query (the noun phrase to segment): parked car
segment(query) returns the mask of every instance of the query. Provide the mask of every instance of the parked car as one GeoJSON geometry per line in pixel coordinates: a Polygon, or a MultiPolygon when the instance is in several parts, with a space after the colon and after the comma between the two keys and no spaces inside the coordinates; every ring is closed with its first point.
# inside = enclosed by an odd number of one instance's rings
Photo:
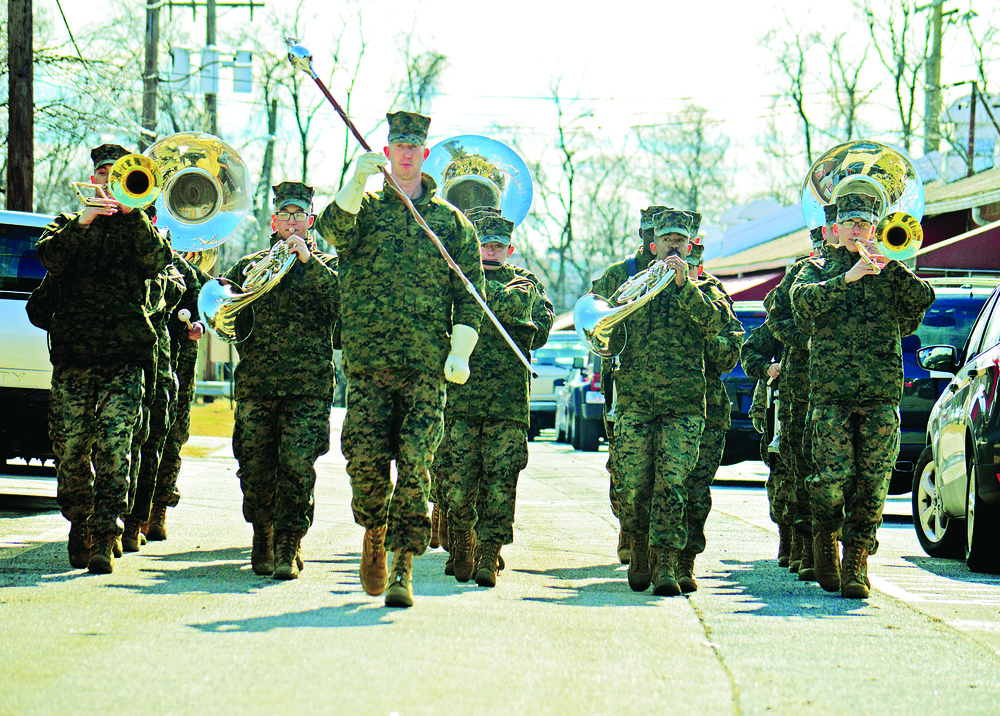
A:
{"type": "Polygon", "coordinates": [[[902,398],[900,404],[901,429],[900,450],[891,480],[889,490],[891,494],[903,494],[911,490],[914,479],[914,468],[927,444],[928,419],[934,405],[951,380],[952,374],[927,370],[919,364],[917,353],[921,346],[939,345],[964,346],[974,323],[983,306],[1000,278],[930,278],[936,294],[935,302],[926,312],[922,323],[914,334],[903,338],[902,343],[904,382],[902,398]]]}
{"type": "MultiPolygon", "coordinates": [[[[733,370],[721,376],[731,403],[731,426],[726,436],[726,444],[722,464],[727,465],[747,460],[759,460],[761,435],[754,428],[749,416],[756,380],[747,376],[740,361],[733,370]]],[[[762,301],[738,301],[734,303],[734,312],[743,325],[746,334],[763,323],[767,315],[762,301]]]]}
{"type": "Polygon", "coordinates": [[[555,426],[557,442],[568,442],[576,449],[586,451],[598,451],[601,438],[606,438],[603,416],[605,397],[601,391],[601,372],[602,358],[590,352],[586,357],[578,357],[574,359],[573,369],[567,382],[556,389],[556,403],[555,426]]]}
{"type": "Polygon", "coordinates": [[[48,412],[52,367],[49,360],[47,333],[28,322],[25,306],[31,292],[40,284],[45,272],[38,260],[35,245],[45,226],[52,220],[52,216],[11,211],[0,211],[0,452],[6,464],[11,460],[43,461],[54,458],[48,434],[48,412]]]}
{"type": "Polygon", "coordinates": [[[926,433],[927,444],[918,461],[912,482],[912,510],[915,529],[922,548],[931,556],[944,557],[964,555],[971,570],[979,572],[1000,572],[1000,448],[1000,412],[997,408],[998,388],[1000,384],[1000,289],[993,289],[961,350],[954,345],[929,345],[917,350],[919,364],[927,370],[943,372],[953,376],[931,410],[926,433]]]}
{"type": "Polygon", "coordinates": [[[541,430],[555,426],[556,397],[556,389],[567,381],[573,369],[574,359],[578,357],[587,357],[588,349],[574,331],[552,331],[546,344],[532,352],[532,367],[537,376],[531,379],[529,399],[530,419],[528,438],[532,440],[537,437],[541,430]]]}

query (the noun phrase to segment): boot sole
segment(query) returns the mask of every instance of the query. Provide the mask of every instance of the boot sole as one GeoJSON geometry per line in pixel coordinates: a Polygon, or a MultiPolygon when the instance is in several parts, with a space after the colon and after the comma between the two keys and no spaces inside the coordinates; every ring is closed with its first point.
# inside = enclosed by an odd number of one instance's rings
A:
{"type": "Polygon", "coordinates": [[[799,581],[812,582],[816,581],[816,576],[814,568],[806,568],[799,570],[798,577],[799,581]]]}
{"type": "Polygon", "coordinates": [[[864,586],[858,583],[852,583],[844,587],[843,587],[841,595],[845,598],[856,599],[866,599],[870,597],[870,590],[864,586]]]}
{"type": "Polygon", "coordinates": [[[88,568],[91,557],[91,553],[88,549],[86,552],[82,552],[71,554],[69,556],[69,561],[72,567],[76,569],[83,569],[88,568]]]}
{"type": "Polygon", "coordinates": [[[644,575],[636,575],[628,574],[628,582],[631,589],[636,592],[643,592],[647,590],[651,583],[651,573],[644,575]]]}
{"type": "Polygon", "coordinates": [[[487,569],[482,569],[477,572],[475,580],[478,586],[485,587],[495,587],[497,582],[497,574],[487,569]]]}
{"type": "Polygon", "coordinates": [[[689,580],[685,579],[678,580],[678,584],[682,593],[689,593],[694,592],[698,590],[698,584],[693,578],[689,580]]]}
{"type": "Polygon", "coordinates": [[[260,576],[268,576],[273,574],[275,568],[273,563],[262,563],[260,564],[253,564],[252,567],[254,573],[260,576]]]}
{"type": "Polygon", "coordinates": [[[91,573],[100,574],[109,574],[113,573],[114,563],[113,559],[109,559],[102,557],[92,557],[88,564],[88,569],[91,573]]]}
{"type": "Polygon", "coordinates": [[[399,587],[393,586],[386,591],[385,604],[388,607],[408,608],[413,606],[414,602],[412,597],[404,587],[399,587]]]}
{"type": "Polygon", "coordinates": [[[682,592],[680,585],[675,581],[670,580],[659,583],[655,586],[652,593],[657,596],[679,596],[682,592]]]}
{"type": "Polygon", "coordinates": [[[273,573],[274,579],[287,580],[297,579],[299,575],[299,571],[291,566],[289,565],[281,565],[276,567],[273,573]]]}

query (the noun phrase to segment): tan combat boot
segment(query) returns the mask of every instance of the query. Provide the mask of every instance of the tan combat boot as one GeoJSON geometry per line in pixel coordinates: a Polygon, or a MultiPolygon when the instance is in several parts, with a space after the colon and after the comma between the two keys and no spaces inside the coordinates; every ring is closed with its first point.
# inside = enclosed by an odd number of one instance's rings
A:
{"type": "Polygon", "coordinates": [[[620,529],[617,551],[617,556],[621,564],[628,564],[630,560],[630,556],[631,550],[628,535],[620,529]]]}
{"type": "Polygon", "coordinates": [[[447,508],[442,508],[440,513],[438,533],[439,533],[440,546],[447,551],[450,547],[450,534],[447,513],[447,508]]]}
{"type": "Polygon", "coordinates": [[[841,597],[856,599],[867,599],[870,595],[869,585],[867,573],[867,558],[869,551],[864,541],[858,540],[854,540],[844,545],[844,553],[841,571],[841,597]]]}
{"type": "Polygon", "coordinates": [[[440,517],[442,510],[436,502],[433,506],[431,516],[431,533],[429,545],[430,548],[435,549],[440,546],[440,517]]]}
{"type": "Polygon", "coordinates": [[[476,538],[474,530],[456,530],[452,529],[449,534],[450,542],[450,552],[454,559],[455,578],[460,582],[467,582],[472,578],[474,570],[474,557],[476,538]]]}
{"type": "Polygon", "coordinates": [[[631,535],[630,550],[630,558],[628,572],[628,580],[630,588],[634,591],[641,592],[646,590],[650,585],[652,579],[648,539],[648,535],[631,535]]]}
{"type": "Polygon", "coordinates": [[[279,530],[275,536],[275,564],[273,574],[273,578],[285,580],[295,579],[299,576],[298,553],[300,546],[300,541],[304,533],[299,531],[279,530]]]}
{"type": "Polygon", "coordinates": [[[395,550],[389,583],[385,596],[385,605],[391,607],[411,607],[414,603],[412,587],[412,563],[413,555],[402,550],[395,550]]]}
{"type": "Polygon", "coordinates": [[[371,596],[380,596],[385,590],[388,577],[387,564],[387,557],[384,544],[387,530],[387,525],[376,528],[367,528],[364,537],[360,568],[360,577],[362,585],[366,593],[371,596]]]}
{"type": "Polygon", "coordinates": [[[671,548],[659,548],[656,562],[657,568],[653,578],[653,593],[657,596],[676,596],[681,594],[681,589],[677,581],[675,573],[678,550],[671,548]]]}
{"type": "Polygon", "coordinates": [[[802,558],[798,573],[798,577],[799,581],[803,581],[812,582],[816,581],[816,574],[813,550],[811,549],[812,539],[812,535],[811,530],[796,536],[804,545],[810,545],[811,548],[802,550],[802,558]]]}
{"type": "Polygon", "coordinates": [[[274,538],[273,527],[271,523],[253,523],[253,536],[251,556],[251,565],[255,574],[264,576],[273,574],[275,567],[274,538]]]}
{"type": "Polygon", "coordinates": [[[792,548],[796,536],[791,526],[786,524],[779,524],[779,547],[777,560],[780,567],[789,567],[792,548]]]}
{"type": "MultiPolygon", "coordinates": [[[[805,544],[799,534],[793,531],[789,548],[788,562],[786,566],[791,573],[797,573],[801,566],[802,555],[807,551],[811,551],[811,542],[805,544]]],[[[782,525],[778,529],[785,529],[782,525]]],[[[779,558],[779,566],[780,564],[780,556],[779,558]]]]}
{"type": "Polygon", "coordinates": [[[68,553],[71,566],[77,569],[87,568],[89,564],[93,542],[89,526],[89,517],[72,523],[68,539],[68,553]]]}
{"type": "Polygon", "coordinates": [[[698,584],[694,576],[694,566],[696,557],[696,553],[690,549],[685,549],[680,551],[676,554],[674,571],[675,577],[682,593],[687,593],[697,591],[698,584]]]}
{"type": "Polygon", "coordinates": [[[140,533],[141,523],[138,519],[127,517],[124,524],[124,530],[121,539],[122,548],[124,552],[138,552],[140,549],[140,533]]]}
{"type": "Polygon", "coordinates": [[[165,526],[167,505],[162,503],[153,503],[150,516],[145,533],[148,541],[162,541],[167,539],[167,531],[165,526]]]}
{"type": "Polygon", "coordinates": [[[113,572],[115,560],[114,551],[115,543],[117,539],[117,535],[112,533],[102,535],[98,535],[94,537],[88,568],[90,572],[101,574],[109,574],[113,572]]]}
{"type": "Polygon", "coordinates": [[[841,586],[839,544],[836,533],[821,532],[814,535],[813,544],[813,554],[816,579],[824,590],[831,592],[839,591],[841,586]]]}
{"type": "Polygon", "coordinates": [[[500,542],[494,541],[485,541],[480,544],[475,579],[478,585],[484,587],[495,587],[497,582],[499,555],[501,547],[500,542]]]}

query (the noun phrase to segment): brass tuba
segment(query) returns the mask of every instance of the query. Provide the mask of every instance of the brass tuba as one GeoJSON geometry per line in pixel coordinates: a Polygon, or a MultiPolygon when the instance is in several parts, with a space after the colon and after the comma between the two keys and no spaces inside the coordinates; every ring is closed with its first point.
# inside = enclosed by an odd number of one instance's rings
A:
{"type": "MultiPolygon", "coordinates": [[[[877,197],[881,200],[882,210],[875,232],[875,239],[880,251],[889,259],[903,260],[914,256],[922,243],[923,233],[920,223],[924,208],[924,190],[917,171],[911,160],[900,151],[883,144],[868,140],[856,140],[839,145],[827,151],[813,164],[804,180],[802,194],[803,213],[809,229],[825,225],[824,206],[834,202],[839,196],[850,193],[862,193],[877,197]]],[[[874,265],[873,259],[860,247],[865,260],[874,265]]]]}
{"type": "Polygon", "coordinates": [[[529,169],[521,157],[512,149],[499,141],[477,135],[462,135],[442,141],[431,148],[422,170],[435,180],[444,199],[463,212],[476,207],[488,206],[499,209],[505,218],[518,225],[525,219],[530,209],[533,195],[533,186],[529,169]]]}
{"type": "Polygon", "coordinates": [[[619,288],[610,300],[594,294],[587,294],[578,299],[574,308],[574,323],[577,334],[593,353],[603,357],[611,357],[619,354],[624,349],[627,338],[624,322],[626,318],[643,306],[664,290],[675,277],[675,271],[667,267],[666,260],[658,260],[649,265],[647,269],[634,275],[619,288]]]}

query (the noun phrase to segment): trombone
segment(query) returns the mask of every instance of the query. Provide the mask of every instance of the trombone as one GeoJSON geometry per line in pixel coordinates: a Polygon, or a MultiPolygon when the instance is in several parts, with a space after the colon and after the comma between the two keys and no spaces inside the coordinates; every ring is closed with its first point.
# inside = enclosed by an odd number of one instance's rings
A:
{"type": "Polygon", "coordinates": [[[117,159],[109,172],[107,185],[87,182],[70,182],[76,193],[85,206],[104,206],[108,200],[112,200],[130,208],[143,208],[154,202],[163,185],[163,177],[158,165],[150,158],[142,154],[129,154],[117,159]],[[86,188],[95,191],[95,196],[87,196],[83,193],[86,188]]]}

